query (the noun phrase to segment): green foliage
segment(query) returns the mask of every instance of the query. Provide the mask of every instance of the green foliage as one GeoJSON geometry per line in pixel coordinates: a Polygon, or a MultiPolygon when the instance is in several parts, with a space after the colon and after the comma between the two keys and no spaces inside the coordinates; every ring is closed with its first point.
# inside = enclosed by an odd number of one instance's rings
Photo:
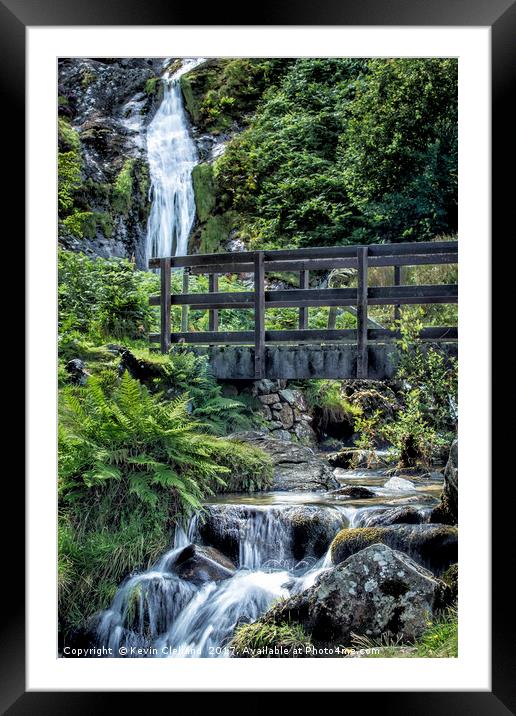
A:
{"type": "Polygon", "coordinates": [[[58,207],[60,215],[64,215],[70,211],[74,204],[74,199],[75,193],[81,184],[81,179],[82,161],[80,151],[80,142],[78,132],[62,117],[58,117],[58,143],[59,147],[58,156],[58,207]]]}
{"type": "Polygon", "coordinates": [[[114,211],[126,215],[131,209],[133,194],[133,175],[136,159],[127,159],[124,163],[115,181],[113,188],[112,206],[114,211]]]}
{"type": "Polygon", "coordinates": [[[82,211],[74,209],[71,214],[63,220],[63,224],[69,233],[78,238],[89,238],[91,239],[95,237],[98,229],[107,237],[111,236],[113,232],[113,222],[111,216],[105,212],[82,211]]]}
{"type": "MultiPolygon", "coordinates": [[[[267,248],[426,239],[444,231],[456,230],[457,152],[457,64],[455,60],[428,59],[362,60],[309,58],[286,62],[271,82],[265,84],[255,112],[244,131],[235,137],[214,165],[221,211],[231,209],[238,213],[238,233],[252,247],[267,248]]],[[[187,81],[191,90],[196,86],[199,96],[193,120],[203,125],[200,98],[204,97],[206,113],[214,113],[216,123],[221,115],[230,118],[233,110],[222,107],[212,93],[203,94],[206,83],[202,78],[210,75],[212,84],[221,81],[221,68],[214,67],[194,70],[187,81]]]]}
{"type": "Polygon", "coordinates": [[[151,325],[153,315],[148,305],[148,295],[157,290],[158,278],[152,274],[136,271],[133,265],[126,260],[116,259],[90,259],[80,254],[59,249],[58,258],[58,293],[59,327],[60,334],[72,331],[98,336],[127,337],[135,338],[144,337],[151,325]]]}
{"type": "Polygon", "coordinates": [[[274,650],[280,650],[275,656],[290,656],[289,651],[294,655],[300,656],[311,647],[311,640],[299,623],[285,623],[277,625],[259,621],[238,627],[230,643],[233,655],[237,657],[260,658],[266,658],[274,656],[274,650]]]}
{"type": "Polygon", "coordinates": [[[292,61],[269,58],[238,58],[234,59],[213,59],[181,77],[181,86],[187,109],[195,123],[205,130],[217,133],[230,127],[235,120],[241,120],[242,116],[253,110],[265,89],[278,79],[292,61]]]}
{"type": "Polygon", "coordinates": [[[345,109],[346,132],[340,137],[337,154],[349,196],[355,206],[363,212],[369,231],[380,238],[391,240],[422,240],[457,226],[457,61],[453,59],[411,59],[369,59],[367,73],[356,82],[354,99],[345,109]]]}
{"type": "MultiPolygon", "coordinates": [[[[137,381],[124,372],[119,384],[112,389],[106,389],[100,377],[92,376],[84,388],[69,387],[62,391],[62,407],[60,427],[59,464],[60,495],[63,502],[75,502],[91,496],[96,503],[108,497],[111,503],[125,499],[132,507],[137,500],[150,509],[166,503],[172,515],[189,515],[193,509],[200,509],[202,497],[211,492],[210,483],[222,479],[218,476],[228,471],[217,458],[219,451],[217,442],[198,432],[198,425],[188,414],[188,398],[184,397],[162,403],[137,381]]],[[[112,515],[110,519],[114,523],[121,516],[120,512],[118,517],[112,515]]]]}
{"type": "Polygon", "coordinates": [[[399,458],[399,466],[404,467],[414,467],[420,465],[427,465],[431,463],[432,451],[437,442],[437,434],[424,419],[421,408],[421,394],[416,388],[408,392],[405,397],[405,406],[399,413],[395,422],[383,426],[382,432],[384,436],[393,446],[399,458]]]}
{"type": "Polygon", "coordinates": [[[216,486],[216,492],[251,492],[263,490],[271,486],[273,474],[273,464],[269,455],[260,449],[234,439],[230,441],[231,447],[224,459],[224,465],[229,468],[230,473],[224,477],[225,484],[216,486]]]}
{"type": "Polygon", "coordinates": [[[313,380],[308,383],[306,393],[306,397],[309,404],[313,411],[315,419],[315,426],[320,433],[326,433],[329,425],[337,423],[346,423],[353,426],[353,421],[363,413],[358,406],[353,405],[345,396],[343,392],[342,381],[322,379],[323,380],[313,380]]]}

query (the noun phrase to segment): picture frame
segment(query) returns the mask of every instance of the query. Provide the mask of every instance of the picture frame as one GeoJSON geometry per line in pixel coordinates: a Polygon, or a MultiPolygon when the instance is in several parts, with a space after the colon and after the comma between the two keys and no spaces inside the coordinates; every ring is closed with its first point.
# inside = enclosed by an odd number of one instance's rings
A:
{"type": "MultiPolygon", "coordinates": [[[[509,101],[514,79],[514,38],[516,34],[516,4],[505,1],[469,3],[467,7],[442,0],[407,2],[399,0],[387,4],[374,0],[347,6],[325,1],[314,10],[308,3],[278,6],[267,2],[254,17],[244,19],[236,12],[231,17],[239,22],[222,23],[215,7],[203,10],[203,25],[319,25],[490,26],[492,42],[492,74],[493,238],[502,241],[503,221],[511,205],[510,182],[503,181],[503,169],[513,167],[514,150],[506,142],[513,132],[509,101]]],[[[507,578],[506,530],[511,521],[509,511],[512,502],[508,497],[509,485],[496,489],[504,470],[496,464],[510,440],[509,425],[499,425],[492,438],[493,476],[492,500],[493,504],[492,688],[491,692],[360,692],[360,705],[409,714],[458,713],[499,715],[514,712],[516,703],[514,689],[514,630],[510,609],[512,600],[507,578]]],[[[88,4],[69,1],[60,5],[19,0],[0,2],[0,32],[3,60],[0,71],[4,97],[12,115],[19,121],[7,124],[11,146],[20,148],[24,143],[23,125],[25,73],[25,29],[35,26],[110,25],[190,25],[196,14],[193,10],[175,7],[158,0],[141,3],[134,0],[109,5],[92,0],[88,4]]],[[[20,547],[7,554],[9,573],[18,575],[9,582],[10,613],[2,625],[2,710],[11,714],[40,713],[86,713],[101,711],[106,695],[89,692],[27,692],[25,686],[25,634],[23,573],[20,566],[24,495],[23,481],[10,485],[9,506],[20,514],[10,541],[20,547]]],[[[494,329],[501,316],[493,315],[493,376],[491,386],[493,396],[503,394],[505,369],[501,362],[501,334],[494,329]]],[[[22,206],[23,166],[19,160],[10,163],[11,186],[7,205],[21,217],[25,213],[22,206]]],[[[493,288],[508,282],[508,260],[493,264],[493,288]]],[[[500,306],[499,290],[493,290],[493,300],[500,306]]]]}

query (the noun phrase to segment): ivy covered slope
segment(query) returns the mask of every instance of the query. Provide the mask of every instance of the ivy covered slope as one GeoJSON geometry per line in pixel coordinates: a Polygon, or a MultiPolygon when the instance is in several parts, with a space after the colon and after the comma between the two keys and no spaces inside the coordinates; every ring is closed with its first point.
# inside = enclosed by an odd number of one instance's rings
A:
{"type": "Polygon", "coordinates": [[[58,190],[59,240],[64,247],[103,257],[134,257],[138,265],[143,267],[143,249],[149,203],[149,179],[144,136],[145,126],[152,117],[160,101],[159,77],[163,69],[163,59],[88,59],[74,58],[59,60],[58,111],[58,190]]]}
{"type": "Polygon", "coordinates": [[[213,60],[181,77],[184,101],[195,129],[202,162],[193,172],[198,220],[191,247],[202,252],[225,250],[229,240],[239,238],[249,247],[267,248],[420,240],[457,232],[457,62],[452,59],[407,59],[377,60],[330,59],[266,60],[213,60]]]}
{"type": "Polygon", "coordinates": [[[222,437],[233,431],[255,426],[252,401],[224,398],[217,383],[210,377],[203,359],[180,351],[165,357],[149,351],[147,336],[156,319],[148,306],[148,295],[156,290],[156,276],[137,271],[128,260],[92,258],[63,250],[59,251],[59,611],[61,639],[65,641],[97,611],[108,606],[120,582],[131,572],[149,566],[170,544],[175,525],[184,522],[208,495],[221,491],[258,490],[269,484],[273,472],[269,458],[259,449],[222,437]]]}

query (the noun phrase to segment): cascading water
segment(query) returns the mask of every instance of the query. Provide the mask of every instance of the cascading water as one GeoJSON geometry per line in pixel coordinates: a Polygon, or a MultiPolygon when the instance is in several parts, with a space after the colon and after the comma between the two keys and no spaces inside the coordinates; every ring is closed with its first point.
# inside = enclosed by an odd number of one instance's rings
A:
{"type": "Polygon", "coordinates": [[[179,79],[184,74],[203,62],[204,58],[184,59],[180,69],[170,75],[166,74],[163,78],[163,99],[159,108],[147,129],[147,152],[151,183],[150,193],[151,205],[147,228],[146,249],[146,258],[180,255],[186,255],[188,248],[188,239],[195,216],[195,204],[191,173],[198,160],[196,148],[189,132],[188,122],[183,104],[179,79]]]}
{"type": "Polygon", "coordinates": [[[96,645],[109,650],[112,656],[173,658],[182,657],[222,657],[232,655],[228,645],[237,626],[257,620],[275,601],[311,587],[321,573],[331,567],[330,544],[335,534],[344,527],[367,525],[368,520],[390,507],[411,505],[423,514],[438,501],[434,495],[437,485],[430,483],[422,491],[407,480],[391,479],[375,471],[347,472],[346,481],[367,482],[377,495],[376,499],[348,501],[345,505],[329,493],[278,493],[258,495],[252,497],[224,496],[225,501],[207,504],[202,518],[192,517],[187,531],[177,528],[173,547],[147,572],[130,576],[118,591],[110,608],[100,615],[96,632],[96,645]],[[228,578],[210,578],[196,582],[180,576],[180,554],[190,544],[210,545],[234,561],[238,569],[228,578]]]}

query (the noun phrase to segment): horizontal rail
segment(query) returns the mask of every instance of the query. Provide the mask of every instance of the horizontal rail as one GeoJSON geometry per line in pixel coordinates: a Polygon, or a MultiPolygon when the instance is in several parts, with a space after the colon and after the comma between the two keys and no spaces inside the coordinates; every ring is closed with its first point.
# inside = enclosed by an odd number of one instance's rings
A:
{"type": "MultiPolygon", "coordinates": [[[[264,272],[286,272],[308,270],[328,270],[343,268],[357,268],[358,263],[356,258],[337,258],[335,259],[294,259],[287,261],[270,260],[264,264],[264,272]]],[[[427,265],[450,264],[457,263],[457,254],[450,253],[444,254],[418,255],[375,257],[369,259],[368,263],[370,267],[408,266],[427,265]]],[[[238,273],[254,273],[254,263],[249,263],[221,264],[216,264],[208,266],[194,266],[191,270],[192,275],[238,273]]]]}
{"type": "MultiPolygon", "coordinates": [[[[354,342],[356,338],[356,329],[294,329],[292,330],[271,330],[265,331],[265,342],[270,343],[301,343],[321,343],[341,341],[346,340],[354,342]]],[[[171,343],[210,344],[253,344],[255,336],[253,330],[247,331],[212,331],[171,333],[170,338],[171,343]]],[[[418,336],[424,340],[442,340],[455,341],[458,337],[458,331],[456,327],[432,327],[423,329],[418,336]]],[[[401,337],[400,331],[387,329],[368,329],[368,342],[378,342],[395,340],[401,337]]],[[[151,342],[159,342],[161,334],[151,334],[150,338],[151,342]]]]}
{"type": "MultiPolygon", "coordinates": [[[[420,242],[414,243],[372,244],[368,246],[368,258],[383,257],[392,257],[447,254],[454,255],[458,253],[458,242],[420,242]]],[[[352,258],[356,261],[357,245],[348,245],[346,246],[317,247],[298,249],[290,249],[263,251],[264,263],[267,264],[272,261],[290,261],[352,258]]],[[[170,257],[171,267],[193,267],[224,266],[226,271],[234,266],[253,264],[257,252],[243,252],[233,253],[224,253],[170,257]]],[[[160,268],[160,262],[159,258],[149,259],[149,268],[160,268]]]]}
{"type": "MultiPolygon", "coordinates": [[[[367,293],[369,305],[383,305],[453,303],[457,302],[458,293],[457,284],[437,285],[412,285],[381,287],[370,287],[367,293]]],[[[357,288],[332,288],[328,289],[285,289],[265,291],[265,305],[270,308],[287,307],[336,306],[355,305],[357,298],[357,288]]],[[[188,305],[196,309],[254,308],[254,291],[241,291],[237,292],[203,293],[170,295],[170,305],[188,305]]],[[[160,305],[160,296],[150,296],[149,303],[154,306],[160,305]]]]}

